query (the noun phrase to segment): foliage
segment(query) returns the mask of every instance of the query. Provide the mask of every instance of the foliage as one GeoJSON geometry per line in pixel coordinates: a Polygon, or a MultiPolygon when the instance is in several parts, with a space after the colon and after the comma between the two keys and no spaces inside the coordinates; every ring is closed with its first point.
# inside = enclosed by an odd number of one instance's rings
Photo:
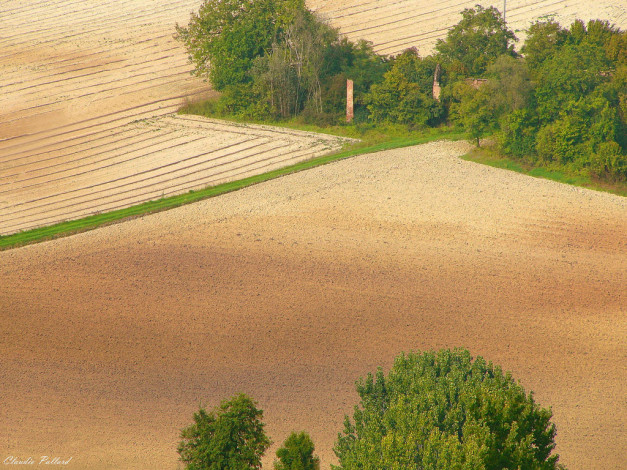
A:
{"type": "Polygon", "coordinates": [[[523,109],[530,99],[532,87],[525,64],[520,60],[504,54],[489,66],[486,75],[490,78],[473,86],[464,80],[456,83],[452,86],[451,119],[463,127],[471,139],[475,140],[479,147],[481,138],[491,134],[498,130],[506,116],[516,111],[523,109]]]}
{"type": "Polygon", "coordinates": [[[226,87],[251,82],[250,72],[254,59],[265,53],[293,20],[295,14],[304,10],[304,0],[204,0],[197,13],[192,12],[189,23],[187,27],[176,26],[177,38],[183,42],[195,67],[195,74],[208,79],[216,90],[222,90],[226,87]]]}
{"type": "Polygon", "coordinates": [[[320,466],[320,462],[318,457],[314,455],[314,446],[313,442],[308,434],[303,432],[299,433],[292,432],[286,440],[281,448],[277,449],[277,456],[279,460],[274,465],[275,470],[319,470],[320,466]]]}
{"type": "Polygon", "coordinates": [[[393,60],[390,70],[385,73],[383,81],[372,85],[370,92],[365,98],[371,119],[376,122],[394,122],[419,126],[436,123],[443,114],[443,108],[431,97],[431,90],[435,65],[432,61],[428,62],[422,60],[415,49],[408,49],[393,60]]]}
{"type": "Polygon", "coordinates": [[[527,108],[522,108],[511,112],[503,117],[500,126],[500,140],[501,149],[505,154],[525,159],[535,156],[535,143],[538,127],[537,119],[534,112],[527,108]]]}
{"type": "Polygon", "coordinates": [[[524,60],[506,55],[502,55],[495,60],[487,69],[488,85],[489,92],[491,96],[492,105],[496,113],[500,116],[518,110],[522,109],[529,105],[533,89],[531,78],[524,60]]]}
{"type": "Polygon", "coordinates": [[[565,46],[540,65],[534,77],[536,81],[535,96],[538,115],[541,121],[547,123],[557,118],[559,114],[569,103],[589,94],[600,84],[607,79],[599,73],[607,66],[598,58],[604,54],[598,46],[589,44],[581,45],[565,45],[565,46]]]}
{"type": "Polygon", "coordinates": [[[360,40],[355,44],[351,43],[350,48],[346,55],[347,60],[342,69],[343,73],[354,82],[354,90],[356,97],[356,102],[360,101],[360,97],[368,92],[375,83],[380,83],[383,79],[385,73],[389,70],[391,61],[388,57],[382,56],[375,53],[371,43],[364,40],[360,40]]]}
{"type": "Polygon", "coordinates": [[[485,8],[476,4],[475,8],[463,9],[462,14],[462,19],[459,23],[449,30],[444,40],[438,40],[435,46],[452,75],[464,77],[479,77],[483,75],[490,64],[498,57],[504,54],[512,56],[516,56],[513,43],[517,40],[514,33],[508,28],[500,12],[494,7],[485,8]]]}
{"type": "Polygon", "coordinates": [[[332,71],[332,64],[329,58],[340,45],[338,32],[320,20],[309,11],[303,10],[296,14],[293,22],[289,25],[281,38],[273,43],[271,51],[266,55],[258,58],[255,63],[254,78],[257,87],[269,102],[270,107],[275,114],[282,117],[288,117],[298,114],[308,105],[312,106],[317,112],[322,113],[322,96],[323,84],[332,71]]]}
{"type": "Polygon", "coordinates": [[[543,63],[559,50],[560,47],[565,44],[568,38],[569,32],[563,28],[560,24],[551,19],[546,20],[537,21],[530,26],[527,32],[527,37],[524,44],[521,49],[529,69],[535,70],[543,63]]]}
{"type": "Polygon", "coordinates": [[[471,139],[475,141],[478,148],[480,145],[480,139],[494,132],[497,124],[495,111],[491,99],[491,95],[487,86],[480,86],[478,89],[464,82],[458,82],[454,85],[453,94],[455,100],[451,108],[451,114],[454,121],[461,125],[471,139]]]}
{"type": "Polygon", "coordinates": [[[222,402],[219,408],[208,414],[201,406],[198,412],[194,414],[194,424],[182,430],[181,435],[182,440],[178,447],[181,461],[185,462],[187,470],[252,470],[261,468],[261,458],[270,443],[264,432],[264,425],[262,421],[263,413],[250,398],[243,394],[234,397],[230,400],[222,402]]]}
{"type": "Polygon", "coordinates": [[[620,48],[627,43],[626,34],[604,21],[593,20],[586,25],[579,20],[566,29],[551,21],[535,23],[531,28],[523,50],[533,85],[530,96],[524,107],[505,115],[501,122],[501,138],[502,150],[511,155],[523,157],[528,161],[553,169],[565,169],[574,174],[586,174],[611,181],[627,181],[627,122],[623,103],[627,103],[627,55],[620,48]]]}
{"type": "Polygon", "coordinates": [[[429,469],[551,469],[560,468],[557,455],[551,455],[554,448],[555,427],[551,422],[551,411],[540,407],[510,376],[480,357],[473,360],[468,351],[456,349],[422,353],[412,353],[398,357],[386,378],[381,370],[358,381],[357,390],[361,400],[354,412],[353,421],[346,416],[344,431],[339,436],[334,450],[341,464],[334,469],[392,470],[429,469]]]}
{"type": "Polygon", "coordinates": [[[531,24],[520,58],[514,50],[515,37],[496,8],[478,6],[463,10],[461,19],[436,46],[437,53],[423,58],[412,48],[393,58],[377,55],[369,42],[352,43],[306,8],[304,0],[205,0],[197,14],[193,13],[188,28],[177,27],[178,37],[185,43],[198,74],[208,78],[222,96],[210,107],[216,114],[257,120],[297,118],[302,123],[332,126],[343,122],[346,100],[346,80],[354,81],[355,126],[361,127],[375,125],[402,125],[412,129],[454,123],[479,145],[481,138],[495,134],[503,152],[531,164],[582,176],[591,176],[616,182],[627,181],[627,33],[604,21],[575,22],[567,29],[551,19],[531,24]],[[440,102],[433,99],[432,90],[434,73],[439,63],[441,89],[440,102]],[[482,80],[467,83],[469,78],[482,80]]]}
{"type": "MultiPolygon", "coordinates": [[[[589,158],[600,150],[600,144],[604,143],[615,142],[616,126],[616,111],[611,107],[609,102],[602,97],[592,95],[586,98],[570,102],[558,119],[545,126],[538,132],[536,145],[538,158],[545,163],[556,162],[562,165],[574,164],[583,166],[587,166],[589,158]]],[[[604,149],[615,148],[603,146],[604,149]]]]}

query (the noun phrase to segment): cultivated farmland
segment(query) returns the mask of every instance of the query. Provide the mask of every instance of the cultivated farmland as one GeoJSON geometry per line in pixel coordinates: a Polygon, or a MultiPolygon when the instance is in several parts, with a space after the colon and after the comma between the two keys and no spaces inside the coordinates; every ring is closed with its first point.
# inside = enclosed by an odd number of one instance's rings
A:
{"type": "Polygon", "coordinates": [[[327,153],[341,145],[341,139],[303,132],[273,129],[251,125],[241,126],[195,117],[170,116],[129,124],[118,129],[116,133],[106,132],[102,137],[91,140],[88,145],[71,145],[73,151],[68,153],[68,147],[35,155],[23,152],[6,155],[6,165],[0,173],[0,180],[3,184],[0,193],[6,204],[0,212],[0,233],[8,233],[48,225],[56,222],[123,208],[131,205],[258,174],[327,153]]]}
{"type": "Polygon", "coordinates": [[[339,147],[342,140],[329,137],[249,126],[243,127],[201,119],[169,116],[188,99],[200,98],[209,92],[202,81],[189,77],[190,68],[184,50],[172,38],[173,26],[176,20],[186,21],[186,15],[196,3],[189,2],[169,2],[156,10],[153,2],[66,2],[51,7],[43,3],[10,2],[3,13],[3,55],[0,59],[0,110],[0,234],[8,234],[116,209],[174,194],[252,175],[314,157],[339,147]]]}
{"type": "MultiPolygon", "coordinates": [[[[367,39],[373,42],[376,51],[385,54],[396,54],[409,47],[417,47],[420,53],[425,55],[430,53],[437,39],[443,39],[446,35],[447,30],[461,19],[460,12],[465,8],[471,8],[476,4],[495,7],[503,12],[504,1],[495,2],[447,0],[435,2],[424,0],[370,0],[366,1],[354,0],[340,1],[310,0],[306,3],[338,28],[351,39],[367,39]]],[[[568,25],[578,18],[587,21],[591,19],[607,19],[624,29],[627,25],[627,7],[624,2],[613,0],[601,0],[592,2],[588,0],[508,0],[506,4],[506,18],[510,27],[516,32],[520,39],[524,37],[524,30],[534,21],[540,18],[552,17],[564,25],[568,25]]]]}
{"type": "MultiPolygon", "coordinates": [[[[622,469],[627,459],[626,359],[627,355],[627,204],[624,199],[479,166],[457,158],[469,148],[462,143],[433,143],[424,146],[364,156],[289,176],[210,200],[84,234],[0,253],[0,459],[49,456],[72,459],[67,469],[177,469],[177,437],[201,401],[209,407],[240,391],[258,399],[275,445],[263,461],[270,469],[274,450],[292,430],[307,430],[315,441],[324,468],[334,461],[332,446],[343,419],[357,401],[354,381],[404,350],[464,346],[511,371],[543,406],[552,406],[558,427],[557,450],[570,469],[622,469]]],[[[239,177],[325,152],[339,144],[335,139],[255,126],[236,126],[172,113],[187,100],[212,95],[207,85],[190,76],[185,52],[172,38],[174,22],[184,23],[200,0],[4,1],[0,5],[0,234],[9,233],[239,177]]],[[[383,1],[309,1],[351,37],[375,40],[377,51],[393,53],[413,44],[425,51],[473,2],[383,1]]],[[[560,21],[601,16],[627,27],[624,3],[546,1],[507,2],[516,28],[535,17],[555,13],[560,21]]]]}
{"type": "MultiPolygon", "coordinates": [[[[66,0],[57,2],[7,0],[0,9],[0,234],[7,234],[130,205],[225,180],[221,165],[214,176],[210,167],[220,149],[205,145],[214,137],[202,137],[183,130],[182,121],[163,120],[155,124],[154,120],[173,113],[186,101],[211,96],[209,86],[189,74],[191,67],[182,46],[173,39],[173,24],[187,22],[190,11],[198,7],[199,0],[180,0],[169,2],[112,0],[107,2],[66,0]],[[195,165],[183,168],[193,158],[195,165]],[[152,120],[152,126],[140,121],[152,120]]],[[[436,5],[422,0],[327,2],[311,1],[307,3],[352,39],[365,38],[374,42],[377,52],[392,54],[414,45],[427,54],[437,39],[444,36],[447,28],[459,21],[459,11],[474,2],[445,1],[436,5]]],[[[625,28],[627,9],[621,2],[570,2],[540,1],[509,1],[508,20],[513,28],[524,29],[535,17],[552,16],[567,24],[575,18],[607,18],[625,28]]],[[[320,145],[308,153],[309,139],[296,144],[294,135],[288,144],[281,133],[276,140],[275,166],[310,158],[324,150],[320,145]]],[[[229,159],[244,159],[251,169],[255,153],[267,164],[267,146],[256,152],[246,146],[241,156],[233,146],[229,159]]],[[[327,140],[326,151],[339,146],[327,140]]],[[[269,168],[264,164],[259,164],[258,172],[269,168]]],[[[231,135],[240,134],[242,129],[234,129],[231,135]]],[[[244,173],[231,172],[232,179],[244,173]]]]}
{"type": "MultiPolygon", "coordinates": [[[[285,177],[202,202],[67,238],[0,253],[0,332],[2,361],[0,451],[3,455],[74,455],[74,469],[176,469],[178,431],[189,422],[200,401],[210,406],[240,391],[258,399],[271,437],[278,446],[292,430],[308,430],[315,441],[324,469],[333,461],[332,446],[343,419],[357,401],[353,381],[405,350],[463,346],[509,369],[543,406],[552,406],[558,430],[557,450],[571,470],[622,469],[626,456],[625,358],[627,354],[627,199],[584,190],[462,161],[456,157],[467,149],[463,144],[432,143],[417,147],[357,157],[285,177]]],[[[264,462],[271,469],[274,446],[264,462]]]]}

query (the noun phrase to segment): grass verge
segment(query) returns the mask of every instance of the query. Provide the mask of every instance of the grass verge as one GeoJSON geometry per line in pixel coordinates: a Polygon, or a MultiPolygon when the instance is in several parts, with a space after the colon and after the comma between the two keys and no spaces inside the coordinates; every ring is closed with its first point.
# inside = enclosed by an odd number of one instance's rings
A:
{"type": "Polygon", "coordinates": [[[147,202],[122,209],[8,235],[0,236],[0,251],[52,239],[63,237],[119,222],[170,209],[223,194],[289,174],[362,154],[415,145],[441,139],[458,140],[464,136],[448,129],[430,130],[425,132],[409,131],[394,127],[383,129],[369,128],[360,130],[353,126],[339,126],[327,129],[293,123],[288,123],[287,127],[344,136],[361,138],[361,142],[349,146],[340,151],[255,176],[153,201],[147,202]]]}
{"type": "Polygon", "coordinates": [[[562,171],[550,170],[540,167],[536,167],[524,163],[501,154],[493,148],[489,147],[476,148],[461,158],[465,160],[507,170],[513,171],[527,175],[594,190],[606,192],[625,197],[627,197],[627,183],[618,182],[614,183],[596,180],[586,176],[566,173],[562,171]]]}
{"type": "MultiPolygon", "coordinates": [[[[170,209],[223,194],[286,175],[362,154],[405,147],[442,139],[459,140],[466,138],[464,134],[449,128],[412,130],[400,125],[377,126],[371,125],[339,125],[322,127],[293,120],[277,122],[257,121],[256,124],[272,125],[359,139],[358,143],[351,144],[340,151],[251,177],[136,205],[126,208],[4,236],[0,236],[0,251],[52,239],[63,237],[119,222],[170,209]]],[[[581,187],[608,192],[627,197],[627,183],[610,183],[594,180],[588,177],[568,174],[527,165],[500,154],[492,147],[477,148],[461,158],[465,160],[581,187]]],[[[197,114],[217,118],[203,110],[190,106],[180,112],[187,114],[197,114]]],[[[251,123],[232,116],[218,118],[239,123],[251,123]]]]}

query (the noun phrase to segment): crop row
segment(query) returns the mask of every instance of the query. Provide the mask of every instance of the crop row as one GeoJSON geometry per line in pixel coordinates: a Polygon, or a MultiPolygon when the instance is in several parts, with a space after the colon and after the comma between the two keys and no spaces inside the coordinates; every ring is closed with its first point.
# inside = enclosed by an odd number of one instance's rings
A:
{"type": "Polygon", "coordinates": [[[120,208],[174,194],[248,176],[317,156],[337,144],[335,139],[320,137],[296,131],[274,132],[268,129],[232,126],[196,118],[167,118],[145,123],[133,123],[115,134],[105,133],[86,142],[99,141],[87,151],[80,151],[86,141],[73,142],[69,146],[76,146],[78,157],[70,152],[50,152],[46,157],[35,160],[15,158],[12,163],[0,171],[0,233],[5,234],[120,208]]]}
{"type": "MultiPolygon", "coordinates": [[[[504,2],[484,2],[447,0],[436,3],[424,0],[373,0],[361,2],[355,1],[331,1],[309,0],[310,6],[327,18],[345,34],[354,39],[365,38],[373,42],[376,50],[381,53],[396,54],[408,47],[417,47],[422,54],[430,53],[437,39],[445,38],[447,30],[461,19],[460,13],[463,9],[472,7],[477,3],[503,10],[504,2]]],[[[507,4],[506,18],[511,29],[522,33],[534,21],[543,17],[553,17],[566,24],[577,18],[588,19],[597,18],[585,0],[577,0],[570,2],[563,0],[509,0],[507,4]]],[[[627,8],[608,3],[606,18],[624,27],[627,20],[627,8]]]]}

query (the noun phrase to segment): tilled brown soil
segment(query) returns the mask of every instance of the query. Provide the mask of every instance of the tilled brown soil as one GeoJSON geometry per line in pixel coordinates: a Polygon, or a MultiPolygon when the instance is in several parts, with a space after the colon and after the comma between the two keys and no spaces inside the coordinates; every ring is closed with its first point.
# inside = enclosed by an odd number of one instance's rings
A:
{"type": "Polygon", "coordinates": [[[269,469],[277,446],[294,430],[310,431],[326,469],[333,460],[332,446],[345,416],[357,401],[354,380],[379,366],[388,367],[399,352],[461,346],[510,370],[543,406],[552,406],[558,429],[558,453],[570,469],[621,469],[627,461],[627,398],[625,393],[627,340],[627,199],[531,178],[458,160],[464,144],[436,143],[359,157],[286,177],[200,203],[72,237],[0,253],[0,410],[0,459],[52,456],[70,460],[69,469],[178,469],[176,448],[179,430],[189,423],[200,402],[211,408],[238,391],[252,395],[264,410],[268,433],[276,443],[264,461],[269,469]]]}

